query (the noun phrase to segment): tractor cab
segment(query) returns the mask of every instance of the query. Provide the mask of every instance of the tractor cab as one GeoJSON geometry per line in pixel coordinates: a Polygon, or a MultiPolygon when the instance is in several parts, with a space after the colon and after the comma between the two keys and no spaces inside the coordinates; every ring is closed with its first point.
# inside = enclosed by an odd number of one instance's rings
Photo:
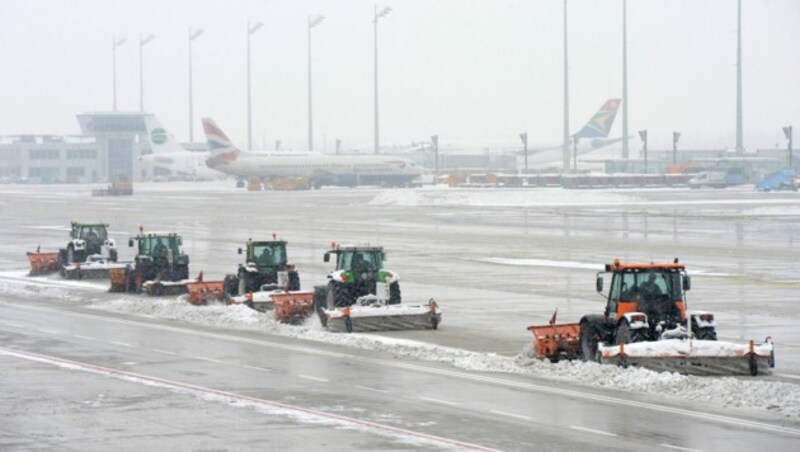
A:
{"type": "Polygon", "coordinates": [[[245,249],[241,248],[237,249],[239,254],[246,253],[246,262],[255,264],[259,271],[264,271],[268,269],[272,269],[285,270],[287,266],[287,257],[286,248],[287,242],[283,240],[274,240],[272,241],[248,241],[245,249]]]}
{"type": "Polygon", "coordinates": [[[70,240],[66,247],[59,251],[60,270],[63,276],[65,267],[71,264],[86,262],[90,256],[99,255],[103,258],[113,262],[117,262],[117,251],[114,239],[109,239],[107,229],[109,225],[101,223],[82,223],[75,221],[71,221],[70,240]]]}
{"type": "Polygon", "coordinates": [[[377,272],[383,268],[383,263],[386,257],[382,247],[338,247],[325,253],[324,261],[329,262],[331,253],[336,255],[336,270],[351,273],[351,276],[359,275],[367,273],[371,274],[377,272]]]}
{"type": "Polygon", "coordinates": [[[327,292],[328,305],[330,308],[348,306],[356,302],[360,297],[372,295],[379,299],[386,300],[388,304],[399,304],[401,300],[399,281],[399,275],[382,267],[386,259],[386,255],[382,247],[358,246],[342,246],[332,243],[332,247],[324,255],[324,262],[330,262],[331,256],[335,256],[336,262],[336,269],[328,275],[329,282],[327,292]]]}
{"type": "Polygon", "coordinates": [[[129,246],[133,247],[136,242],[138,245],[137,255],[142,256],[148,256],[152,258],[165,258],[172,260],[181,255],[181,251],[182,241],[181,237],[174,233],[149,233],[138,235],[129,239],[129,246]]]}
{"type": "Polygon", "coordinates": [[[184,254],[182,250],[182,239],[177,233],[153,232],[144,233],[140,226],[140,234],[130,238],[128,244],[130,248],[137,244],[136,267],[140,281],[148,281],[158,277],[163,281],[176,281],[188,279],[189,267],[189,256],[184,254]]]}

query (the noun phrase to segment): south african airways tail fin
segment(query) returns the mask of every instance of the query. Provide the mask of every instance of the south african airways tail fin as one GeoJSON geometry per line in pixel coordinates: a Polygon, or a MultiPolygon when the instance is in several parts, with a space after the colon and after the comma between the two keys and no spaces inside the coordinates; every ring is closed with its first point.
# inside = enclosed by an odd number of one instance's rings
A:
{"type": "Polygon", "coordinates": [[[593,138],[607,138],[613,125],[615,117],[622,99],[609,99],[602,106],[580,131],[572,136],[578,139],[593,138]]]}

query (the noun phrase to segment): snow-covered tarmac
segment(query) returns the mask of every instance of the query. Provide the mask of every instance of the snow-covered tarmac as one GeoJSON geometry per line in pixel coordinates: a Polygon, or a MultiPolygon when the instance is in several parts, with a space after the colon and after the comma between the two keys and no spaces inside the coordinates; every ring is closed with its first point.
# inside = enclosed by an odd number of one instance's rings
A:
{"type": "MultiPolygon", "coordinates": [[[[512,190],[427,188],[407,190],[370,189],[248,193],[232,188],[232,183],[180,184],[139,184],[132,198],[91,198],[87,186],[0,186],[0,217],[3,245],[0,249],[0,294],[20,300],[31,298],[221,328],[255,331],[359,349],[377,350],[395,356],[449,363],[465,370],[513,373],[595,387],[610,388],[778,414],[794,421],[800,420],[800,387],[789,377],[800,374],[800,334],[797,330],[800,278],[795,267],[800,246],[800,197],[796,194],[758,194],[742,189],[698,191],[682,190],[590,191],[551,189],[512,190]],[[234,270],[239,258],[234,250],[248,238],[265,237],[274,230],[289,241],[290,259],[299,266],[304,289],[323,282],[329,267],[321,259],[331,240],[343,243],[371,243],[385,246],[389,255],[387,266],[401,274],[404,299],[415,303],[435,297],[445,312],[440,330],[349,335],[324,332],[314,318],[301,327],[279,325],[266,315],[242,307],[192,306],[178,299],[157,299],[105,293],[103,283],[62,281],[56,277],[27,278],[24,252],[34,248],[53,249],[66,244],[67,224],[71,218],[107,221],[120,245],[142,224],[148,229],[171,229],[181,233],[195,273],[202,269],[207,279],[216,279],[234,270]],[[576,362],[544,363],[527,357],[531,337],[524,327],[546,322],[557,306],[561,321],[576,321],[582,314],[602,311],[602,300],[594,292],[594,274],[615,257],[633,260],[670,260],[678,255],[694,277],[689,306],[717,313],[720,339],[736,340],[774,338],[777,352],[777,377],[697,377],[576,362]]],[[[133,251],[122,247],[121,259],[130,259],[133,251]]]]}

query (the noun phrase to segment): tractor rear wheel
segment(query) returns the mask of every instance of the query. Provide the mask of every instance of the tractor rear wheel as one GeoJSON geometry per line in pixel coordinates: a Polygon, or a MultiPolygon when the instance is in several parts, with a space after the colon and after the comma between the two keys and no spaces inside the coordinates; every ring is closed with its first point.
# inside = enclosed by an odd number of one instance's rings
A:
{"type": "Polygon", "coordinates": [[[598,351],[598,337],[591,324],[587,322],[582,322],[580,326],[580,341],[581,353],[583,361],[594,361],[599,362],[598,351]]]}
{"type": "Polygon", "coordinates": [[[328,308],[332,309],[335,307],[343,307],[352,305],[354,301],[350,289],[350,287],[343,283],[331,281],[328,286],[328,308]]]}

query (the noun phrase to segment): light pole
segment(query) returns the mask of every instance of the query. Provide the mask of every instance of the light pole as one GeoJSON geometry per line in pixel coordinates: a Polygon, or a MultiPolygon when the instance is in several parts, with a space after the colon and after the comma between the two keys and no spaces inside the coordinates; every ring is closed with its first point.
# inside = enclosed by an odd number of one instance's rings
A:
{"type": "Polygon", "coordinates": [[[570,142],[569,137],[569,102],[568,79],[568,39],[567,16],[567,0],[564,0],[563,6],[564,24],[564,37],[563,35],[564,53],[563,82],[564,88],[564,122],[562,158],[563,160],[563,170],[566,174],[569,168],[569,146],[570,142]]]}
{"type": "Polygon", "coordinates": [[[625,161],[629,159],[628,136],[628,101],[627,78],[627,15],[626,0],[623,0],[623,71],[622,75],[623,83],[622,106],[622,134],[623,138],[622,145],[622,157],[625,161]]]}
{"type": "Polygon", "coordinates": [[[640,137],[643,142],[643,153],[644,169],[644,173],[648,173],[648,166],[647,143],[647,130],[642,130],[638,132],[640,137]]]}
{"type": "Polygon", "coordinates": [[[743,123],[742,78],[742,49],[741,45],[742,35],[742,7],[741,0],[738,0],[737,33],[737,90],[736,140],[736,153],[740,155],[744,153],[743,136],[743,123]]]}
{"type": "Polygon", "coordinates": [[[434,154],[434,158],[435,160],[434,165],[435,175],[438,175],[439,169],[439,146],[438,135],[434,135],[432,136],[431,137],[431,142],[433,146],[434,154]]]}
{"type": "Polygon", "coordinates": [[[140,33],[139,40],[139,61],[140,95],[140,111],[143,112],[144,111],[143,102],[144,97],[143,90],[143,47],[154,38],[154,35],[150,34],[143,36],[140,33]]]}
{"type": "Polygon", "coordinates": [[[309,14],[308,23],[308,149],[313,151],[313,135],[312,84],[312,51],[311,30],[318,25],[324,20],[324,15],[318,15],[313,17],[309,14]]]}
{"type": "Polygon", "coordinates": [[[677,165],[677,144],[679,140],[681,133],[679,132],[674,131],[673,134],[673,165],[677,165]]]}
{"type": "Polygon", "coordinates": [[[783,128],[784,133],[788,141],[788,149],[787,147],[788,155],[788,168],[793,168],[793,128],[791,125],[783,128]]]}
{"type": "Polygon", "coordinates": [[[373,22],[374,26],[374,150],[375,154],[379,154],[379,102],[378,79],[378,23],[379,19],[384,17],[389,14],[392,10],[391,6],[384,7],[379,12],[377,4],[375,5],[373,22]]]}
{"type": "Polygon", "coordinates": [[[524,166],[524,174],[528,174],[528,141],[527,132],[524,132],[519,134],[521,140],[523,144],[524,166]]]}
{"type": "Polygon", "coordinates": [[[252,23],[248,21],[247,26],[247,115],[248,137],[248,150],[252,150],[252,119],[251,96],[251,53],[250,36],[260,29],[264,23],[258,22],[254,22],[252,23]]]}
{"type": "Polygon", "coordinates": [[[193,142],[193,80],[192,57],[192,42],[204,32],[202,29],[193,30],[190,26],[188,35],[189,53],[189,121],[190,125],[189,129],[190,133],[190,142],[193,142]]]}
{"type": "Polygon", "coordinates": [[[116,48],[122,45],[126,42],[126,38],[122,37],[118,39],[114,36],[112,36],[112,69],[113,101],[113,111],[117,111],[117,99],[116,76],[116,48]]]}
{"type": "Polygon", "coordinates": [[[577,134],[572,137],[573,149],[573,172],[577,174],[577,163],[578,149],[579,139],[577,134]]]}

